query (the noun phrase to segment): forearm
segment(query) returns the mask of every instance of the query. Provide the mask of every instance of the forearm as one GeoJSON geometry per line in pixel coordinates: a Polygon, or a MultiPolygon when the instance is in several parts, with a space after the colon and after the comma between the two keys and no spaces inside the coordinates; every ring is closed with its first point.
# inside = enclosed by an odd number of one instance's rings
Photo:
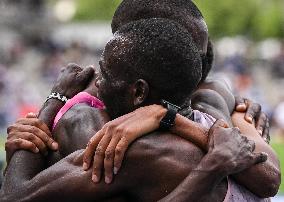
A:
{"type": "MultiPolygon", "coordinates": [[[[126,184],[124,176],[123,174],[122,179],[118,180],[110,186],[104,183],[96,184],[91,181],[92,170],[84,171],[82,167],[83,150],[78,150],[53,165],[42,171],[32,178],[33,179],[28,180],[18,188],[16,190],[12,189],[8,192],[4,192],[1,189],[0,198],[0,202],[9,202],[13,201],[22,202],[51,202],[49,201],[58,202],[66,201],[70,202],[85,201],[102,201],[109,197],[114,193],[117,193],[117,190],[121,190],[121,182],[126,184]]],[[[126,177],[129,173],[127,171],[126,177]]]]}
{"type": "Polygon", "coordinates": [[[55,99],[48,99],[43,105],[39,113],[39,117],[38,118],[44,122],[48,127],[51,131],[52,128],[54,119],[59,110],[63,107],[64,103],[62,101],[55,99]]]}
{"type": "MultiPolygon", "coordinates": [[[[193,143],[202,149],[202,150],[207,151],[207,149],[208,135],[207,137],[208,130],[200,124],[193,121],[179,114],[176,114],[176,119],[175,117],[174,126],[169,130],[173,133],[193,143]]],[[[166,114],[167,110],[163,107],[160,105],[153,105],[151,110],[155,112],[155,121],[151,123],[154,125],[153,128],[156,129],[159,127],[159,124],[162,119],[166,114]]]]}
{"type": "MultiPolygon", "coordinates": [[[[6,171],[2,187],[2,191],[6,193],[16,192],[29,180],[34,177],[34,176],[45,168],[45,161],[44,157],[40,154],[36,154],[26,151],[22,150],[16,152],[12,157],[10,163],[6,169],[6,171]]],[[[51,126],[55,115],[63,104],[61,102],[53,99],[50,99],[45,103],[40,111],[38,118],[51,126]]]]}
{"type": "Polygon", "coordinates": [[[249,139],[254,141],[256,146],[255,148],[255,152],[265,152],[268,154],[268,158],[266,162],[254,165],[248,169],[241,172],[233,176],[237,182],[241,184],[257,195],[261,197],[270,197],[276,194],[278,190],[281,181],[280,176],[280,170],[278,158],[273,150],[260,136],[257,132],[252,124],[248,124],[243,118],[244,115],[241,113],[234,113],[232,117],[233,123],[235,126],[239,127],[242,133],[249,139]]]}
{"type": "Polygon", "coordinates": [[[216,169],[214,160],[212,160],[206,155],[201,161],[195,169],[190,172],[190,173],[181,184],[180,184],[167,196],[160,200],[160,202],[175,201],[179,202],[204,201],[210,201],[208,199],[214,191],[217,185],[223,180],[225,176],[223,175],[221,170],[216,169]]]}
{"type": "MultiPolygon", "coordinates": [[[[69,157],[62,160],[58,163],[44,170],[38,174],[34,176],[28,176],[27,173],[23,174],[22,170],[17,170],[17,166],[15,161],[11,162],[11,169],[8,170],[7,174],[11,174],[11,177],[7,179],[5,188],[1,190],[1,201],[5,202],[12,201],[24,202],[29,201],[29,202],[36,201],[61,201],[64,194],[66,198],[66,191],[70,190],[72,183],[67,186],[67,182],[73,180],[69,178],[75,177],[72,174],[73,171],[78,173],[80,166],[77,166],[71,163],[70,159],[72,159],[80,155],[83,152],[79,151],[69,157]],[[15,178],[19,177],[24,180],[19,184],[15,187],[14,182],[9,179],[11,178],[15,178]],[[12,182],[12,185],[8,184],[12,182]]],[[[37,170],[38,166],[33,164],[29,164],[32,170],[37,170]]],[[[19,159],[18,153],[13,156],[13,159],[19,159]]],[[[31,156],[32,160],[36,160],[35,155],[31,156]]],[[[27,168],[26,163],[23,167],[27,168]]],[[[73,194],[70,192],[70,196],[73,194]]]]}
{"type": "Polygon", "coordinates": [[[171,128],[171,132],[172,132],[193,143],[199,147],[204,151],[207,151],[208,135],[207,137],[208,130],[202,126],[202,125],[192,121],[187,118],[182,116],[182,115],[177,114],[175,121],[175,124],[173,128],[171,128]]]}

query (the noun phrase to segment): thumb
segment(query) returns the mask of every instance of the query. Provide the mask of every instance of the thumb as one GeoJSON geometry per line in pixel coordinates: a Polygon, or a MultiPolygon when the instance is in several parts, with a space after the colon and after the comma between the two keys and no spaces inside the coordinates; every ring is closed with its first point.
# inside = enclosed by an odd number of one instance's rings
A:
{"type": "Polygon", "coordinates": [[[235,98],[235,105],[236,105],[235,107],[236,111],[241,112],[245,112],[247,110],[247,106],[245,102],[245,99],[241,97],[237,96],[235,98]]]}
{"type": "Polygon", "coordinates": [[[259,152],[261,153],[253,153],[254,157],[253,155],[253,160],[254,164],[256,164],[261,163],[266,161],[268,157],[268,154],[264,152],[259,152]]]}
{"type": "Polygon", "coordinates": [[[88,66],[90,67],[87,67],[80,72],[78,73],[77,77],[79,81],[89,83],[90,80],[94,77],[94,73],[95,71],[93,66],[88,66]]]}
{"type": "Polygon", "coordinates": [[[213,134],[213,131],[217,128],[221,127],[224,128],[228,128],[229,127],[227,123],[222,119],[217,119],[219,120],[216,120],[212,127],[211,127],[209,131],[209,136],[212,132],[213,134]]]}

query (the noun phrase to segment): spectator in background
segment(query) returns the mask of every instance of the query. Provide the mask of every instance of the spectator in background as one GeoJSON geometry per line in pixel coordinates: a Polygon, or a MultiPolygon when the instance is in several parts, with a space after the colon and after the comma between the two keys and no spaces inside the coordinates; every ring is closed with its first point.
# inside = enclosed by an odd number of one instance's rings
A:
{"type": "Polygon", "coordinates": [[[274,111],[273,120],[275,124],[276,128],[278,128],[278,131],[277,129],[276,133],[279,138],[279,140],[284,142],[284,97],[283,95],[282,100],[276,107],[274,111]]]}

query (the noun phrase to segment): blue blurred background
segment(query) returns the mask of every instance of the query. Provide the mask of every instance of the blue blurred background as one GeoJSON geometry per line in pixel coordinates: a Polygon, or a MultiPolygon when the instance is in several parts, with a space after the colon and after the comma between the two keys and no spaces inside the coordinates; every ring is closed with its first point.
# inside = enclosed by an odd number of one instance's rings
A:
{"type": "MultiPolygon", "coordinates": [[[[58,74],[60,68],[70,62],[74,62],[84,66],[91,64],[97,66],[100,55],[105,44],[111,35],[110,23],[113,13],[121,0],[0,0],[0,7],[0,137],[0,160],[5,161],[4,143],[6,136],[6,128],[18,118],[31,111],[37,112],[43,102],[50,91],[51,86],[58,74]]],[[[196,3],[204,15],[209,28],[210,35],[214,42],[214,47],[216,56],[212,74],[225,80],[231,87],[235,94],[249,98],[261,104],[264,110],[270,117],[272,144],[284,163],[284,30],[284,0],[278,0],[213,0],[195,0],[196,3]]],[[[284,192],[284,185],[281,186],[280,194],[284,192]]],[[[284,199],[275,197],[274,201],[284,199]]]]}

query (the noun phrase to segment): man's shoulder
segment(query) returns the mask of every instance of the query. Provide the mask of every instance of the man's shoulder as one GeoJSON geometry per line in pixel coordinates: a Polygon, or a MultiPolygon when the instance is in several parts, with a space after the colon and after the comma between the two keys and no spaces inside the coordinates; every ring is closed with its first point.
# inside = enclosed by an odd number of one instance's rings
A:
{"type": "Polygon", "coordinates": [[[61,118],[58,123],[58,125],[61,129],[63,127],[68,128],[72,126],[72,128],[79,126],[83,126],[83,127],[87,125],[96,127],[97,125],[99,130],[102,125],[103,125],[109,120],[108,116],[104,110],[98,109],[82,103],[83,104],[79,104],[75,105],[66,112],[61,118]]]}
{"type": "Polygon", "coordinates": [[[210,92],[211,89],[211,96],[215,96],[218,95],[224,99],[231,113],[234,108],[235,104],[235,98],[232,92],[232,89],[224,79],[216,78],[208,78],[200,85],[198,91],[197,89],[197,93],[200,89],[200,92],[210,92]],[[215,92],[215,95],[212,93],[215,92]]]}
{"type": "Polygon", "coordinates": [[[128,176],[128,179],[137,183],[132,184],[133,192],[135,192],[137,186],[140,190],[140,192],[152,192],[158,193],[159,197],[166,195],[168,191],[173,190],[190,172],[200,161],[204,154],[197,146],[175,135],[168,133],[155,132],[142,137],[135,141],[129,148],[126,154],[126,157],[123,163],[121,171],[125,171],[124,175],[128,176]]]}

